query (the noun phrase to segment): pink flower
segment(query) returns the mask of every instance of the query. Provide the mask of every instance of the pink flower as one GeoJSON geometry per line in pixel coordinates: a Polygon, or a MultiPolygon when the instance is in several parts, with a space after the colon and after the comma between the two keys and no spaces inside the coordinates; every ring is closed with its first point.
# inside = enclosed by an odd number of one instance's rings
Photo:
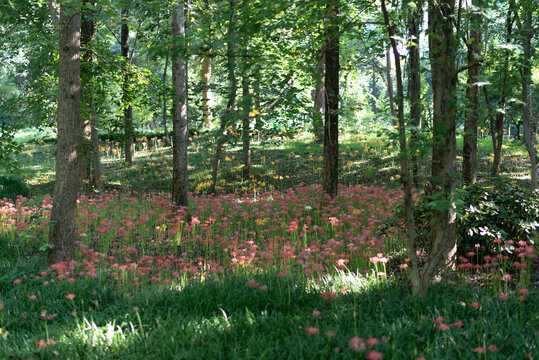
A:
{"type": "Polygon", "coordinates": [[[29,295],[28,298],[30,300],[36,300],[37,298],[37,296],[35,295],[29,295]]]}
{"type": "Polygon", "coordinates": [[[69,300],[73,300],[75,298],[75,294],[69,293],[70,294],[66,294],[65,297],[65,298],[69,300]]]}
{"type": "Polygon", "coordinates": [[[356,336],[356,337],[351,338],[349,341],[349,347],[354,351],[362,351],[366,349],[366,345],[362,338],[360,338],[356,336]]]}
{"type": "Polygon", "coordinates": [[[492,344],[488,346],[487,349],[489,351],[494,352],[498,351],[498,347],[494,344],[492,344]]]}
{"type": "Polygon", "coordinates": [[[450,326],[444,323],[440,323],[438,326],[438,329],[441,330],[449,330],[450,328],[450,326]]]}
{"type": "Polygon", "coordinates": [[[371,351],[365,355],[365,358],[369,360],[384,359],[384,354],[381,353],[376,351],[371,351]]]}
{"type": "Polygon", "coordinates": [[[479,309],[481,305],[477,302],[473,302],[469,304],[469,306],[477,309],[478,307],[479,309]]]}
{"type": "Polygon", "coordinates": [[[13,279],[13,284],[16,285],[20,284],[22,281],[21,279],[15,279],[14,281],[13,279]]]}
{"type": "Polygon", "coordinates": [[[326,331],[325,335],[328,337],[332,337],[336,336],[336,333],[333,331],[330,330],[326,331]]]}
{"type": "Polygon", "coordinates": [[[508,299],[509,296],[507,294],[503,294],[503,293],[499,295],[498,298],[502,300],[504,300],[508,299]]]}
{"type": "Polygon", "coordinates": [[[433,322],[436,323],[440,323],[444,321],[444,318],[440,316],[439,316],[435,318],[433,322]]]}
{"type": "Polygon", "coordinates": [[[366,342],[369,346],[373,346],[379,343],[381,343],[379,342],[381,341],[376,338],[368,338],[366,342]]]}
{"type": "Polygon", "coordinates": [[[309,327],[306,330],[309,335],[313,335],[318,333],[319,331],[319,329],[315,327],[311,327],[313,326],[309,327]]]}
{"type": "Polygon", "coordinates": [[[472,352],[473,352],[477,353],[482,354],[486,352],[485,348],[481,347],[477,347],[473,349],[472,348],[472,352]]]}
{"type": "Polygon", "coordinates": [[[528,294],[529,292],[529,290],[524,288],[523,288],[519,290],[519,293],[523,295],[528,294]]]}
{"type": "Polygon", "coordinates": [[[313,310],[312,312],[312,316],[318,317],[322,316],[322,312],[318,310],[313,310]]]}
{"type": "Polygon", "coordinates": [[[460,327],[464,326],[464,322],[463,320],[459,320],[457,321],[451,325],[451,327],[456,328],[456,327],[460,327]]]}

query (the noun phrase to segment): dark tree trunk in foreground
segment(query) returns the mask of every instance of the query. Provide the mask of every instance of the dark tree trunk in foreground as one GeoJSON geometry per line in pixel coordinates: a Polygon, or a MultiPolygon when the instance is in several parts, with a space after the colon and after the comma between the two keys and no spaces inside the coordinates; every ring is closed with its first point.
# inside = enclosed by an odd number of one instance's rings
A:
{"type": "MultiPolygon", "coordinates": [[[[480,65],[469,67],[466,94],[467,102],[468,100],[464,125],[463,154],[463,168],[462,179],[464,184],[472,184],[476,183],[477,169],[477,124],[479,113],[479,87],[476,85],[479,80],[480,70],[480,65]]],[[[480,47],[481,43],[482,9],[482,0],[474,0],[472,4],[474,8],[470,21],[471,22],[469,40],[467,43],[467,61],[469,66],[480,59],[481,55],[481,51],[480,47]]]]}
{"type": "Polygon", "coordinates": [[[228,141],[230,134],[227,128],[230,123],[236,121],[233,118],[237,105],[237,89],[238,87],[236,75],[236,40],[235,36],[236,28],[236,5],[235,0],[229,0],[230,11],[230,15],[227,33],[227,64],[229,87],[229,97],[225,111],[220,120],[220,133],[216,140],[215,149],[212,161],[212,181],[210,187],[210,192],[215,194],[219,167],[224,145],[228,141]]]}
{"type": "MultiPolygon", "coordinates": [[[[184,49],[175,53],[172,63],[172,79],[174,91],[173,100],[173,167],[172,200],[179,206],[188,206],[188,155],[187,151],[188,143],[188,135],[187,88],[187,63],[186,59],[187,53],[184,49]]],[[[186,44],[185,37],[185,21],[184,4],[183,0],[177,0],[176,5],[173,10],[172,29],[172,34],[174,39],[179,39],[178,43],[184,48],[186,44]]]]}
{"type": "Polygon", "coordinates": [[[246,181],[250,177],[251,165],[250,132],[250,121],[251,103],[251,99],[249,95],[249,79],[245,74],[242,79],[242,96],[243,114],[242,127],[243,159],[243,177],[246,181]]]}
{"type": "Polygon", "coordinates": [[[320,76],[315,87],[314,100],[313,127],[315,142],[323,142],[323,128],[324,130],[323,121],[324,117],[325,89],[324,82],[325,84],[325,56],[323,55],[320,60],[317,67],[317,76],[320,76]]]}
{"type": "Polygon", "coordinates": [[[394,23],[390,20],[385,0],[382,0],[382,9],[391,44],[393,51],[395,61],[397,90],[397,112],[399,136],[400,154],[400,163],[401,177],[404,194],[405,213],[408,243],[409,256],[411,265],[411,283],[414,294],[418,294],[420,289],[421,284],[416,252],[416,235],[413,203],[412,194],[412,187],[408,165],[406,135],[404,113],[404,95],[401,66],[395,39],[395,28],[394,23]]]}
{"type": "Polygon", "coordinates": [[[211,58],[209,53],[205,53],[202,57],[203,58],[202,65],[201,77],[202,83],[202,91],[201,98],[202,96],[203,118],[203,127],[208,128],[211,122],[210,99],[210,93],[211,73],[212,67],[211,62],[211,58]]]}
{"type": "Polygon", "coordinates": [[[453,262],[456,251],[456,216],[454,210],[453,196],[455,188],[456,148],[456,93],[457,75],[455,67],[456,47],[453,31],[453,14],[455,6],[454,0],[442,0],[437,3],[429,1],[429,53],[432,75],[433,105],[433,141],[431,177],[428,194],[434,196],[440,203],[431,210],[430,248],[428,259],[422,270],[418,288],[414,288],[414,293],[422,295],[426,294],[430,282],[447,266],[453,262]]]}
{"type": "Polygon", "coordinates": [[[129,9],[122,9],[121,12],[122,19],[121,32],[121,54],[125,61],[123,92],[124,120],[125,133],[124,146],[125,164],[130,165],[135,161],[134,140],[134,130],[132,104],[132,96],[130,88],[130,67],[129,44],[129,32],[128,23],[129,9]]]}
{"type": "Polygon", "coordinates": [[[531,171],[531,190],[537,189],[537,173],[538,163],[536,134],[537,136],[537,118],[533,119],[532,108],[531,73],[532,67],[531,61],[532,59],[531,46],[531,42],[533,35],[532,22],[533,0],[523,1],[523,14],[522,29],[523,55],[524,65],[522,69],[522,90],[523,112],[522,118],[524,130],[523,132],[526,148],[530,159],[531,171]]]}
{"type": "Polygon", "coordinates": [[[74,6],[60,5],[59,27],[58,96],[57,110],[58,116],[57,122],[58,132],[57,140],[56,173],[54,189],[54,201],[52,210],[49,237],[49,242],[54,247],[48,251],[48,263],[52,264],[72,259],[74,255],[74,244],[76,237],[76,220],[78,191],[81,185],[80,167],[80,157],[81,129],[79,116],[80,104],[80,15],[74,6]]]}
{"type": "Polygon", "coordinates": [[[325,52],[325,61],[326,73],[325,81],[327,102],[326,106],[324,130],[324,158],[323,181],[323,188],[326,193],[333,197],[337,195],[338,190],[339,152],[338,132],[339,106],[339,72],[340,68],[339,57],[339,42],[340,38],[338,20],[338,8],[336,0],[328,0],[327,6],[330,23],[327,30],[327,40],[325,52]]]}
{"type": "MultiPolygon", "coordinates": [[[[422,132],[422,116],[421,93],[421,80],[420,57],[420,24],[423,17],[423,6],[422,2],[418,2],[410,15],[408,28],[409,36],[409,65],[408,88],[408,93],[410,104],[410,123],[412,126],[412,132],[410,138],[410,148],[418,147],[419,143],[418,135],[422,132]]],[[[416,188],[419,188],[421,184],[422,157],[419,151],[414,149],[412,163],[413,183],[416,188]]]]}

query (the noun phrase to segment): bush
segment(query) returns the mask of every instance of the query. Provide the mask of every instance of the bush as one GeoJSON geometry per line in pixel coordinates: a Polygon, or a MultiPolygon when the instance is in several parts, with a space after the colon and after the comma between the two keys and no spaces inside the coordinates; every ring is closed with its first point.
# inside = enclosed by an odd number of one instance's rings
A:
{"type": "Polygon", "coordinates": [[[534,243],[538,236],[539,222],[539,191],[532,192],[506,181],[502,181],[491,185],[475,184],[464,189],[462,200],[462,207],[459,212],[458,223],[459,242],[458,246],[459,254],[474,250],[476,244],[480,245],[484,254],[493,253],[495,249],[492,240],[498,239],[518,241],[522,240],[528,243],[534,243]]]}
{"type": "Polygon", "coordinates": [[[24,180],[18,178],[7,176],[0,176],[0,199],[7,198],[13,200],[19,195],[25,196],[29,196],[29,189],[24,180]]]}

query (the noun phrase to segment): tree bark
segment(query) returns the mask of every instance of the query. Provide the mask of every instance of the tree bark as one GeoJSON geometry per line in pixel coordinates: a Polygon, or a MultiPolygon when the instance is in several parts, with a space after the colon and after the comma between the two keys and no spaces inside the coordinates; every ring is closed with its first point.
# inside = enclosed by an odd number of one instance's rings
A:
{"type": "Polygon", "coordinates": [[[205,53],[203,56],[201,76],[202,84],[202,93],[203,121],[203,127],[208,128],[211,123],[210,96],[210,92],[211,74],[212,69],[211,58],[209,53],[205,53]]]}
{"type": "Polygon", "coordinates": [[[212,181],[210,187],[210,193],[215,193],[218,173],[223,147],[228,140],[230,135],[230,133],[227,128],[230,123],[235,121],[237,119],[232,119],[237,106],[237,87],[238,87],[236,75],[236,4],[235,0],[229,0],[230,11],[230,15],[227,33],[227,64],[229,87],[229,96],[225,112],[220,120],[220,133],[216,141],[216,146],[212,161],[212,181]]]}
{"type": "MultiPolygon", "coordinates": [[[[463,183],[467,185],[476,183],[477,173],[477,124],[479,113],[479,89],[476,83],[478,82],[480,73],[480,65],[468,68],[468,75],[466,95],[467,101],[467,108],[464,125],[463,154],[463,172],[462,177],[463,183]]],[[[470,19],[470,34],[467,43],[467,61],[469,65],[479,60],[481,56],[481,41],[482,13],[482,0],[472,0],[473,13],[470,19]]]]}
{"type": "Polygon", "coordinates": [[[456,253],[456,219],[453,196],[455,188],[456,148],[456,93],[457,75],[455,67],[456,47],[453,31],[453,25],[452,18],[455,6],[454,0],[442,0],[436,3],[429,1],[429,53],[432,76],[433,106],[433,139],[432,164],[429,195],[436,201],[431,212],[430,247],[429,255],[422,272],[419,287],[416,291],[420,296],[426,294],[429,285],[442,268],[451,264],[456,253]]]}
{"type": "Polygon", "coordinates": [[[78,191],[81,185],[80,166],[80,150],[81,128],[79,116],[80,104],[80,14],[74,6],[60,5],[59,29],[58,94],[57,144],[56,171],[54,190],[54,197],[49,234],[49,243],[53,246],[49,251],[47,260],[49,265],[74,258],[74,244],[76,237],[76,219],[78,191]]]}
{"type": "MultiPolygon", "coordinates": [[[[495,121],[493,124],[491,121],[491,135],[493,146],[494,159],[492,164],[491,175],[494,176],[500,172],[501,158],[503,139],[503,131],[506,108],[506,103],[507,91],[509,76],[509,50],[505,49],[504,64],[503,63],[502,73],[501,96],[499,104],[500,109],[497,111],[495,121]]],[[[508,12],[506,19],[506,27],[507,31],[506,36],[506,40],[509,44],[511,38],[513,22],[512,17],[512,7],[513,1],[510,1],[508,12]]]]}
{"type": "Polygon", "coordinates": [[[340,38],[338,20],[338,16],[339,8],[336,0],[327,0],[327,6],[328,16],[331,20],[327,30],[327,40],[325,52],[325,64],[326,72],[325,76],[326,96],[326,106],[324,130],[324,154],[323,187],[324,191],[332,197],[336,196],[338,192],[339,160],[338,124],[339,116],[339,72],[340,68],[339,57],[339,44],[340,38]]]}
{"type": "Polygon", "coordinates": [[[523,112],[522,116],[524,132],[524,140],[530,160],[531,170],[531,191],[537,189],[537,169],[538,165],[537,152],[537,119],[533,119],[532,108],[532,93],[530,88],[531,80],[531,42],[533,35],[532,22],[533,4],[533,0],[523,0],[522,40],[523,52],[523,66],[521,71],[522,77],[522,90],[523,112]]]}
{"type": "MultiPolygon", "coordinates": [[[[81,156],[81,175],[84,181],[83,187],[89,184],[91,173],[91,151],[92,147],[91,140],[91,126],[94,109],[92,87],[92,53],[83,49],[81,53],[80,81],[81,85],[80,93],[81,98],[80,111],[80,118],[82,134],[81,145],[81,151],[79,155],[81,156]]],[[[81,35],[80,34],[81,47],[86,50],[93,38],[95,31],[95,24],[91,18],[92,14],[88,10],[89,5],[94,5],[93,0],[83,0],[82,4],[81,35]]]]}
{"type": "Polygon", "coordinates": [[[122,23],[121,28],[121,54],[125,61],[123,92],[124,120],[124,128],[125,133],[124,146],[125,163],[129,166],[135,161],[134,140],[134,130],[132,104],[132,95],[130,87],[130,67],[129,44],[129,29],[128,24],[129,10],[125,8],[121,10],[122,23]]]}
{"type": "MultiPolygon", "coordinates": [[[[165,90],[164,94],[163,99],[162,122],[164,130],[165,143],[166,147],[170,145],[170,136],[168,131],[167,106],[167,93],[165,90]]],[[[166,57],[164,71],[163,70],[162,80],[163,88],[166,89],[167,75],[168,64],[169,60],[169,56],[167,55],[166,57]]]]}
{"type": "Polygon", "coordinates": [[[376,80],[376,67],[374,63],[373,65],[372,78],[371,87],[372,85],[371,101],[371,105],[372,113],[375,114],[378,112],[377,105],[378,94],[376,80]]]}
{"type": "Polygon", "coordinates": [[[412,187],[408,165],[406,135],[404,113],[404,94],[400,58],[397,51],[397,45],[395,39],[395,27],[389,16],[386,6],[385,0],[382,0],[382,9],[394,56],[396,72],[397,92],[397,113],[399,134],[400,156],[400,165],[401,179],[404,192],[405,215],[408,241],[408,249],[411,266],[411,284],[414,295],[419,294],[421,281],[416,252],[416,232],[413,201],[412,194],[412,187]]]}
{"type": "MultiPolygon", "coordinates": [[[[173,171],[172,194],[172,201],[179,206],[188,206],[188,154],[187,150],[188,146],[188,129],[187,92],[187,52],[184,50],[176,54],[172,61],[172,79],[174,91],[173,98],[173,171]]],[[[172,27],[172,35],[175,40],[179,38],[179,43],[184,47],[186,46],[185,33],[185,23],[184,0],[177,0],[173,10],[172,27]]]]}
{"type": "Polygon", "coordinates": [[[390,57],[391,52],[391,48],[389,46],[386,51],[386,68],[387,84],[387,88],[389,100],[390,109],[392,117],[392,122],[395,126],[396,122],[396,118],[397,116],[394,97],[394,92],[392,74],[391,55],[390,57]]]}
{"type": "MultiPolygon", "coordinates": [[[[409,36],[409,65],[408,88],[408,95],[410,103],[410,123],[412,126],[412,130],[410,138],[410,148],[413,149],[417,147],[419,143],[419,135],[422,130],[422,125],[421,84],[420,55],[420,24],[423,17],[423,4],[420,0],[410,15],[408,28],[409,36]]],[[[413,182],[415,187],[419,188],[421,184],[421,178],[422,158],[418,149],[413,151],[412,173],[413,171],[413,182]]]]}
{"type": "Polygon", "coordinates": [[[251,99],[249,95],[249,80],[247,75],[243,75],[242,81],[242,85],[243,119],[242,123],[243,167],[243,179],[249,179],[251,171],[251,167],[250,130],[250,121],[251,103],[251,99]]]}
{"type": "Polygon", "coordinates": [[[325,56],[322,56],[317,66],[317,74],[315,74],[321,78],[316,77],[317,81],[315,88],[314,104],[313,125],[314,136],[316,142],[323,142],[323,132],[324,126],[323,126],[325,95],[325,88],[324,84],[325,80],[325,56]]]}

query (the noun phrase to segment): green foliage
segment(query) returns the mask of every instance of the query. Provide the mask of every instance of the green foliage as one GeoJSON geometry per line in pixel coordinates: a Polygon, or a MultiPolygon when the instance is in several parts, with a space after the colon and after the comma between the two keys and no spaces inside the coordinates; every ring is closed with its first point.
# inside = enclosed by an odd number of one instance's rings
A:
{"type": "Polygon", "coordinates": [[[0,199],[5,198],[11,199],[15,199],[18,195],[27,196],[29,195],[29,191],[28,187],[24,181],[24,180],[18,178],[7,176],[0,176],[0,199]]]}
{"type": "Polygon", "coordinates": [[[522,240],[532,244],[537,240],[539,225],[539,191],[532,192],[506,181],[501,181],[491,185],[475,184],[464,189],[464,195],[462,199],[463,208],[458,216],[458,231],[460,236],[459,253],[466,252],[474,249],[475,244],[479,244],[484,252],[491,253],[495,250],[493,240],[497,239],[518,241],[522,240]]]}

